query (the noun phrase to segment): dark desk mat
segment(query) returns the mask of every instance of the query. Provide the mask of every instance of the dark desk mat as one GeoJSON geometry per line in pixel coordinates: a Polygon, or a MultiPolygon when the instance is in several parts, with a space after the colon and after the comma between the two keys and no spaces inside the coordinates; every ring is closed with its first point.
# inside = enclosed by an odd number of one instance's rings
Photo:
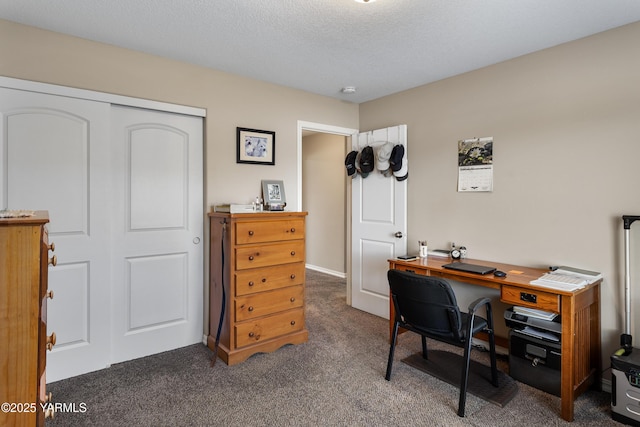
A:
{"type": "MultiPolygon", "coordinates": [[[[515,380],[498,369],[498,387],[494,387],[491,383],[491,367],[472,360],[470,365],[467,392],[503,408],[518,392],[518,386],[515,380]]],[[[425,360],[422,356],[422,352],[416,353],[402,360],[406,364],[453,385],[459,389],[463,362],[463,356],[446,351],[438,350],[428,350],[429,359],[425,360]]]]}

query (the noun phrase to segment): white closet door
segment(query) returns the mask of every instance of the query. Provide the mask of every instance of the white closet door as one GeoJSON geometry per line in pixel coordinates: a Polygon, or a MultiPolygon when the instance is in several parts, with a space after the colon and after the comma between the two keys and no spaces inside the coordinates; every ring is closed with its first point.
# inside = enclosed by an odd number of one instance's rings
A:
{"type": "Polygon", "coordinates": [[[112,234],[113,253],[112,362],[119,362],[184,346],[202,341],[203,333],[203,136],[201,118],[176,114],[114,106],[111,111],[114,176],[114,190],[112,234]]]}
{"type": "Polygon", "coordinates": [[[50,215],[49,240],[54,243],[58,264],[49,270],[49,288],[55,295],[47,305],[48,333],[56,332],[57,342],[52,352],[48,353],[47,378],[49,382],[104,368],[110,364],[110,326],[109,317],[110,295],[109,227],[111,212],[110,195],[109,104],[18,90],[0,88],[0,111],[5,129],[0,129],[0,200],[2,207],[12,209],[37,209],[48,210],[50,215]]]}

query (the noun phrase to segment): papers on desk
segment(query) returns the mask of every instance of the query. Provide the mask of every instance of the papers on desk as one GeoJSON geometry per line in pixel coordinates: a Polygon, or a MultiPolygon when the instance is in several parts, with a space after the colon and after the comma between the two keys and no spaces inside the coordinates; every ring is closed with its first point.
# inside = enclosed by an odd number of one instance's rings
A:
{"type": "Polygon", "coordinates": [[[587,280],[576,276],[554,273],[556,272],[544,273],[540,278],[539,278],[530,282],[532,284],[540,286],[559,290],[570,291],[576,290],[586,286],[587,280]]]}
{"type": "Polygon", "coordinates": [[[586,280],[589,284],[594,282],[603,278],[602,274],[598,272],[591,271],[565,266],[561,266],[555,270],[555,273],[562,274],[570,275],[582,278],[586,280]]]}
{"type": "Polygon", "coordinates": [[[602,274],[600,273],[563,266],[551,272],[544,274],[539,278],[530,282],[531,284],[554,289],[567,291],[571,291],[579,289],[602,278],[602,274]]]}

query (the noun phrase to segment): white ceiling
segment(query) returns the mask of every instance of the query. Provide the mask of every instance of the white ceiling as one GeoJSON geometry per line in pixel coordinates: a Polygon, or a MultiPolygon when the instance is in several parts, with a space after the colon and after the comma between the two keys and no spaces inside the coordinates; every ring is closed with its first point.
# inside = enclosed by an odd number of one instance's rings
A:
{"type": "Polygon", "coordinates": [[[379,0],[365,5],[352,0],[0,0],[0,18],[220,70],[348,101],[359,103],[435,81],[640,20],[640,0],[379,0]],[[356,86],[356,93],[349,95],[339,92],[344,86],[356,86]]]}

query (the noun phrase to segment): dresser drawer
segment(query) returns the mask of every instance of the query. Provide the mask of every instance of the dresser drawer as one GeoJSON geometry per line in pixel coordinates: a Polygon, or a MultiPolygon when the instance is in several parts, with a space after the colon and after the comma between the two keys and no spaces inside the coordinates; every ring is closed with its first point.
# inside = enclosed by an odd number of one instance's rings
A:
{"type": "Polygon", "coordinates": [[[272,314],[296,308],[302,307],[304,303],[304,291],[301,285],[266,292],[240,297],[235,300],[235,319],[237,322],[272,314]]]}
{"type": "Polygon", "coordinates": [[[277,266],[246,270],[240,271],[235,273],[235,284],[236,296],[240,296],[296,285],[300,285],[304,284],[305,276],[305,263],[300,263],[286,264],[277,266]]]}
{"type": "Polygon", "coordinates": [[[501,301],[506,303],[548,311],[552,311],[558,313],[560,312],[560,296],[556,294],[514,286],[503,285],[501,288],[501,301]]]}
{"type": "Polygon", "coordinates": [[[295,219],[272,221],[258,221],[247,223],[240,222],[235,225],[235,234],[236,244],[244,244],[304,239],[305,235],[305,224],[304,219],[295,219]]]}
{"type": "Polygon", "coordinates": [[[288,263],[303,262],[305,258],[305,241],[297,241],[268,244],[258,246],[238,247],[235,250],[235,268],[239,270],[283,264],[288,263]]]}
{"type": "Polygon", "coordinates": [[[236,346],[241,347],[266,341],[267,340],[291,333],[304,330],[304,308],[299,308],[282,313],[242,323],[236,324],[235,329],[236,346]]]}

